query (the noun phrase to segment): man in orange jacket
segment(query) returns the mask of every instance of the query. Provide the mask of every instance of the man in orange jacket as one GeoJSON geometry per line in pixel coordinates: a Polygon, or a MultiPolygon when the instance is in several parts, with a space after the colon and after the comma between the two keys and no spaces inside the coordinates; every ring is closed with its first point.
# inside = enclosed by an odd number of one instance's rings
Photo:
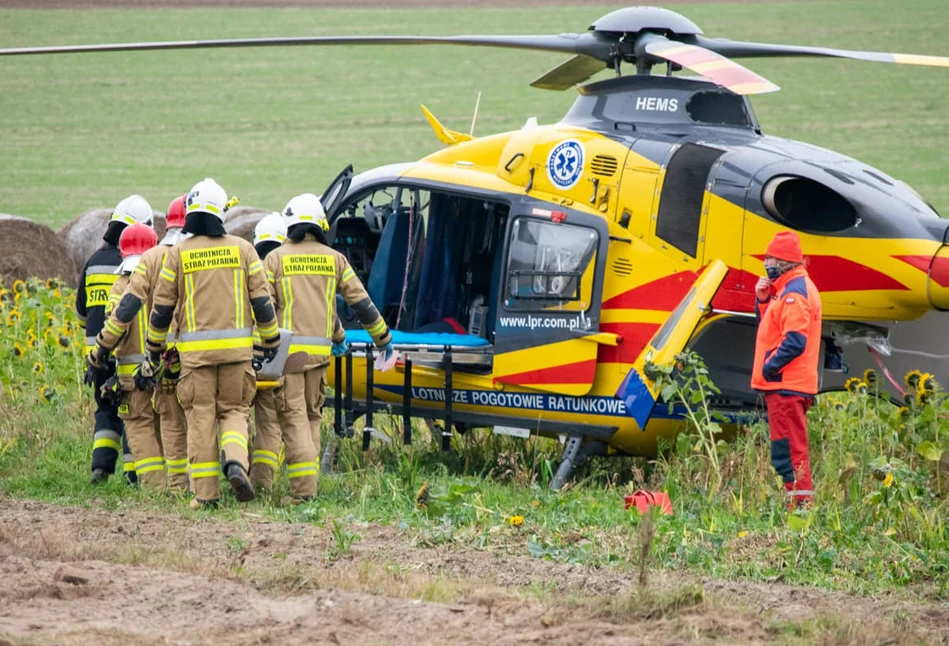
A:
{"type": "Polygon", "coordinates": [[[758,327],[751,383],[752,388],[765,394],[770,430],[772,465],[784,482],[788,509],[811,505],[813,489],[809,462],[806,414],[817,391],[821,336],[821,303],[818,291],[806,272],[800,241],[795,232],[782,231],[776,234],[767,248],[764,263],[768,276],[759,280],[756,286],[758,327]]]}

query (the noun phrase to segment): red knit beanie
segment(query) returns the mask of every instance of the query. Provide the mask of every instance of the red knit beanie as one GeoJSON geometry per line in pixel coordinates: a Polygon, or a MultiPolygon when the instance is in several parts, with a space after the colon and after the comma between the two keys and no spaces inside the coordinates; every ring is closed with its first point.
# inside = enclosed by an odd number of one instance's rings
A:
{"type": "Polygon", "coordinates": [[[803,255],[798,235],[792,231],[781,231],[776,234],[766,250],[766,256],[770,256],[780,260],[797,263],[803,263],[803,255]]]}

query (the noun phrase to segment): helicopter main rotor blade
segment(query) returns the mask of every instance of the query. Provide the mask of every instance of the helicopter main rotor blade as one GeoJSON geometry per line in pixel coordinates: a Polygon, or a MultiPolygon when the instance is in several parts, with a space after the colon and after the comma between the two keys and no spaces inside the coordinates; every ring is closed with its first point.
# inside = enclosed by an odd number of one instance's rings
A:
{"type": "Polygon", "coordinates": [[[528,35],[516,36],[494,35],[467,35],[436,37],[414,36],[329,36],[204,40],[74,45],[0,49],[0,56],[131,51],[174,50],[253,47],[341,45],[418,45],[443,44],[525,49],[580,54],[606,62],[610,59],[611,42],[592,33],[566,34],[556,35],[528,35]]]}
{"type": "Polygon", "coordinates": [[[584,55],[576,55],[553,68],[540,77],[534,80],[530,85],[541,89],[556,90],[565,90],[589,78],[607,67],[604,62],[584,55]]]}
{"type": "Polygon", "coordinates": [[[842,58],[875,62],[944,67],[949,67],[949,57],[849,50],[830,48],[733,41],[726,39],[713,39],[700,36],[693,36],[694,42],[700,46],[730,58],[773,57],[827,57],[842,58]]]}
{"type": "Polygon", "coordinates": [[[779,86],[739,64],[714,51],[701,46],[672,41],[660,36],[649,35],[637,44],[648,55],[666,60],[692,70],[715,83],[741,95],[761,94],[780,90],[779,86]]]}

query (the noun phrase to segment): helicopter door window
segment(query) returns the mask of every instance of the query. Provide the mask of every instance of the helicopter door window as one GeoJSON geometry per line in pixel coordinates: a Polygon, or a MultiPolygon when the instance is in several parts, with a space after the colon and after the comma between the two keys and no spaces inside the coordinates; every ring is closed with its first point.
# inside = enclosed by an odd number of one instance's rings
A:
{"type": "Polygon", "coordinates": [[[595,254],[598,243],[598,233],[590,228],[558,223],[550,223],[527,218],[518,218],[513,224],[508,266],[506,305],[508,309],[557,309],[571,311],[587,311],[591,304],[595,254]]]}

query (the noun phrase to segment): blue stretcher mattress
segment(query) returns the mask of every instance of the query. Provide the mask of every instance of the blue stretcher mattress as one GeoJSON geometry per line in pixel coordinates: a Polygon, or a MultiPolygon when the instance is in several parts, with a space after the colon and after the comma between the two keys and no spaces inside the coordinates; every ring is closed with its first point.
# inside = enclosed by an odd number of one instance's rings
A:
{"type": "MultiPolygon", "coordinates": [[[[397,346],[404,345],[446,346],[457,347],[485,347],[490,345],[487,340],[475,335],[439,333],[415,333],[392,330],[392,343],[397,346]]],[[[370,335],[364,330],[346,330],[346,342],[356,344],[364,344],[373,343],[370,335]]]]}

